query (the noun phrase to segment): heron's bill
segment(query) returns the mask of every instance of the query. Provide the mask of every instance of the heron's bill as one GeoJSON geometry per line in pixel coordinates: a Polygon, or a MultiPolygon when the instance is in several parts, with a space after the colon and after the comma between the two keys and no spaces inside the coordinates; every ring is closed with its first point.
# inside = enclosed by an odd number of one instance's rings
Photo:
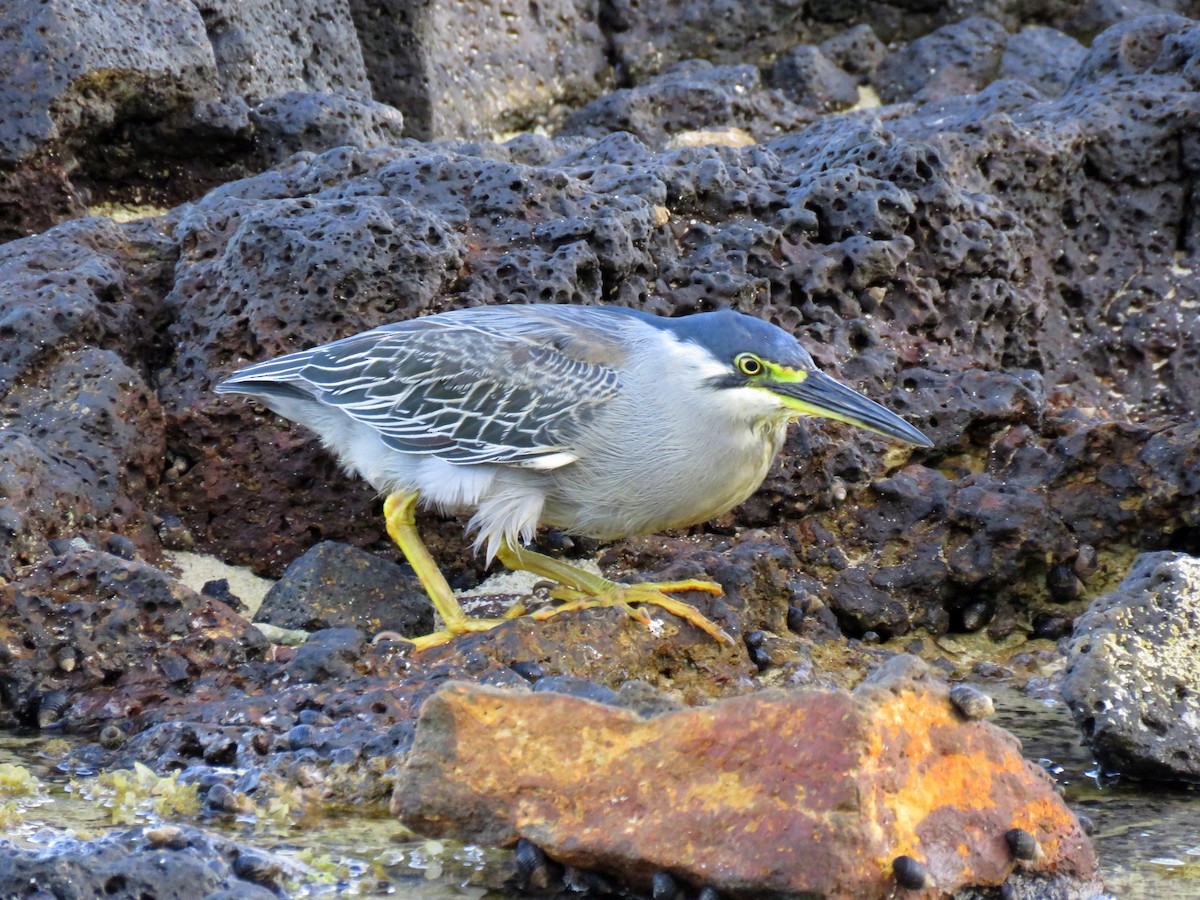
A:
{"type": "Polygon", "coordinates": [[[924,447],[933,447],[933,442],[921,432],[884,407],[819,371],[809,370],[796,380],[771,380],[768,388],[783,400],[787,406],[802,415],[833,419],[871,431],[887,437],[924,447]]]}

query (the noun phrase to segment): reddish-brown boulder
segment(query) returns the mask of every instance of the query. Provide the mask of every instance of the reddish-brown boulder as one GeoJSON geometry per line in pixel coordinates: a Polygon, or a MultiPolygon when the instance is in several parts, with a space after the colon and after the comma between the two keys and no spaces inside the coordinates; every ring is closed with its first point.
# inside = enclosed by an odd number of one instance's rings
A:
{"type": "Polygon", "coordinates": [[[948,895],[966,886],[1001,885],[1018,867],[1028,876],[1089,880],[1097,866],[1089,841],[1043,771],[1022,758],[1017,741],[996,726],[964,719],[949,703],[945,686],[929,679],[923,665],[903,656],[854,691],[765,692],[645,719],[628,711],[565,695],[524,693],[450,683],[425,704],[414,745],[393,797],[392,809],[405,823],[425,834],[497,845],[528,839],[558,862],[615,876],[635,888],[648,889],[656,872],[668,872],[681,882],[744,896],[883,896],[894,888],[894,860],[907,855],[925,866],[931,895],[948,895]],[[1018,861],[1006,835],[1016,828],[1033,835],[1024,861],[1018,861]]]}

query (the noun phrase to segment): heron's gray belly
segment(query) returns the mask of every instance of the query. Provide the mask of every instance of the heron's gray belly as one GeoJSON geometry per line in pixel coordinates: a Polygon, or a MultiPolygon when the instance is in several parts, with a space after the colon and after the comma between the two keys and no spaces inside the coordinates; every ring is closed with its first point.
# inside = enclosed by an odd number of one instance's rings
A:
{"type": "Polygon", "coordinates": [[[636,478],[624,476],[622,466],[571,471],[572,465],[558,471],[548,487],[542,522],[577,534],[607,539],[683,527],[715,518],[747,499],[759,486],[773,461],[778,443],[772,434],[769,439],[728,445],[715,452],[710,448],[687,457],[659,458],[636,478]]]}

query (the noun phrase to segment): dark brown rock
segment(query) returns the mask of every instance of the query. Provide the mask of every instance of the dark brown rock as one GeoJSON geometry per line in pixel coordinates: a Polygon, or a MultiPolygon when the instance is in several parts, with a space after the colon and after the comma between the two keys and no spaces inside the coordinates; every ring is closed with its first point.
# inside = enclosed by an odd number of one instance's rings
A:
{"type": "Polygon", "coordinates": [[[1014,739],[988,724],[964,721],[953,712],[944,687],[925,677],[923,667],[900,661],[855,691],[758,694],[647,719],[577,698],[448,685],[425,704],[413,746],[393,796],[392,812],[421,833],[507,847],[524,838],[561,863],[604,873],[645,892],[663,870],[685,885],[711,887],[728,896],[882,896],[889,888],[893,858],[909,854],[926,868],[939,897],[965,887],[1001,885],[1015,867],[1003,835],[1016,826],[1036,837],[1046,856],[1025,866],[1075,884],[1091,881],[1097,866],[1089,841],[1040,768],[1022,760],[1014,739]]]}
{"type": "Polygon", "coordinates": [[[110,720],[164,696],[187,697],[188,685],[156,664],[166,646],[181,666],[193,666],[197,673],[243,661],[257,653],[242,637],[251,626],[218,601],[198,596],[156,568],[93,550],[84,550],[47,560],[21,579],[0,586],[0,696],[0,721],[8,727],[36,722],[42,699],[52,691],[64,691],[71,704],[58,704],[57,717],[85,721],[110,720]],[[77,662],[67,671],[58,662],[62,649],[69,648],[77,662]]]}
{"type": "Polygon", "coordinates": [[[333,542],[321,542],[294,561],[267,593],[253,620],[287,628],[312,631],[341,626],[355,628],[370,638],[381,631],[393,631],[409,638],[433,632],[433,607],[414,574],[389,561],[350,546],[333,542]]]}

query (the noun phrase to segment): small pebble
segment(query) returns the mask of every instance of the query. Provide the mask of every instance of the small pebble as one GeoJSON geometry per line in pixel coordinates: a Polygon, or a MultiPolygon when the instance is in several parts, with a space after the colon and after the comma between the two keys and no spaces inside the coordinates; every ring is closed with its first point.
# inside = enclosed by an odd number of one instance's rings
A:
{"type": "Polygon", "coordinates": [[[760,672],[765,670],[772,665],[772,659],[769,653],[762,647],[754,647],[749,649],[749,657],[752,662],[760,672]]]}
{"type": "Polygon", "coordinates": [[[240,811],[241,803],[236,793],[223,783],[216,783],[208,790],[205,800],[208,807],[216,811],[235,813],[240,811]]]}
{"type": "Polygon", "coordinates": [[[1093,546],[1086,544],[1082,544],[1078,549],[1073,565],[1073,570],[1078,577],[1085,580],[1095,571],[1097,559],[1096,551],[1093,546]]]}
{"type": "Polygon", "coordinates": [[[1033,633],[1035,637],[1044,638],[1054,640],[1070,635],[1073,629],[1074,620],[1071,616],[1053,613],[1043,613],[1035,617],[1033,624],[1033,633]]]}
{"type": "Polygon", "coordinates": [[[910,856],[902,855],[893,859],[893,873],[898,886],[911,890],[921,890],[929,885],[929,877],[927,869],[922,863],[910,856]]]}
{"type": "Polygon", "coordinates": [[[297,719],[300,724],[316,726],[330,727],[334,725],[334,720],[325,713],[315,709],[303,709],[298,712],[297,719]]]}
{"type": "Polygon", "coordinates": [[[523,660],[517,660],[510,664],[510,668],[521,677],[530,682],[535,682],[544,677],[545,673],[544,669],[538,662],[523,660]]]}
{"type": "Polygon", "coordinates": [[[802,609],[794,605],[788,607],[787,614],[787,627],[794,632],[800,632],[803,628],[806,615],[802,609]]]}
{"type": "Polygon", "coordinates": [[[478,675],[487,670],[491,664],[490,658],[485,654],[479,651],[472,651],[466,655],[462,662],[462,664],[466,672],[478,675]]]}
{"type": "Polygon", "coordinates": [[[751,649],[761,647],[765,640],[765,633],[761,630],[755,630],[749,632],[744,635],[744,641],[747,647],[751,649]]]}
{"type": "Polygon", "coordinates": [[[158,663],[163,676],[170,682],[177,684],[188,680],[189,676],[188,662],[184,658],[172,653],[164,653],[159,658],[158,663]]]}
{"type": "Polygon", "coordinates": [[[82,552],[88,550],[90,546],[84,538],[76,536],[71,538],[57,538],[49,540],[49,545],[52,553],[57,556],[61,556],[73,552],[82,552]]]}
{"type": "Polygon", "coordinates": [[[295,750],[322,746],[325,742],[323,737],[315,726],[304,724],[296,724],[283,735],[283,739],[289,749],[295,750]]]}
{"type": "Polygon", "coordinates": [[[704,886],[699,892],[697,896],[697,900],[720,900],[720,894],[716,889],[710,886],[704,886]]]}
{"type": "Polygon", "coordinates": [[[1014,858],[1023,861],[1032,861],[1042,856],[1043,852],[1039,842],[1031,833],[1024,829],[1014,828],[1005,833],[1005,840],[1014,858]]]}
{"type": "Polygon", "coordinates": [[[863,644],[878,644],[882,642],[881,636],[876,632],[872,630],[868,630],[862,634],[860,639],[863,644]]]}
{"type": "Polygon", "coordinates": [[[616,692],[605,686],[585,679],[573,676],[562,675],[545,677],[536,682],[533,689],[535,693],[550,692],[561,693],[609,705],[619,705],[616,692]]]}
{"type": "Polygon", "coordinates": [[[137,559],[138,555],[138,551],[136,545],[128,537],[118,534],[113,534],[106,540],[106,548],[107,552],[126,560],[132,561],[137,559]]]}
{"type": "Polygon", "coordinates": [[[1048,592],[1056,602],[1069,602],[1078,598],[1083,587],[1073,567],[1066,564],[1060,564],[1050,568],[1046,575],[1046,584],[1048,592]]]}
{"type": "Polygon", "coordinates": [[[952,704],[964,718],[971,720],[978,720],[985,719],[993,715],[995,711],[992,697],[972,686],[963,684],[953,686],[949,693],[949,698],[952,704]]]}
{"type": "Polygon", "coordinates": [[[172,849],[181,849],[187,845],[187,839],[182,829],[177,826],[169,825],[163,825],[146,829],[144,835],[149,844],[154,847],[168,847],[172,849]]]}
{"type": "Polygon", "coordinates": [[[258,851],[243,849],[234,860],[232,866],[234,873],[241,878],[259,883],[274,884],[280,881],[283,875],[282,868],[278,861],[264,853],[258,851]]]}

